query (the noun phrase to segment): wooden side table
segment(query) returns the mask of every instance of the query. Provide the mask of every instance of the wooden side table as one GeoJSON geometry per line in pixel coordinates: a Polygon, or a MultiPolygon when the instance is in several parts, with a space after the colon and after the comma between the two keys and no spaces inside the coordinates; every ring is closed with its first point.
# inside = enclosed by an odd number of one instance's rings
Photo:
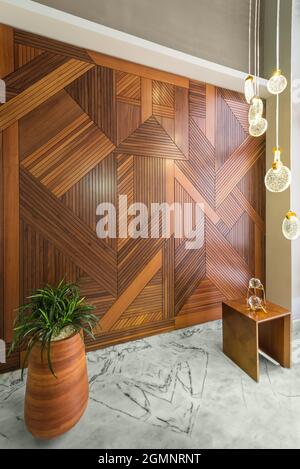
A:
{"type": "Polygon", "coordinates": [[[266,313],[262,311],[253,312],[248,309],[246,303],[246,299],[236,300],[224,301],[222,305],[223,327],[223,352],[249,375],[255,380],[259,382],[259,349],[278,362],[282,367],[291,368],[291,312],[284,308],[267,301],[266,313]]]}

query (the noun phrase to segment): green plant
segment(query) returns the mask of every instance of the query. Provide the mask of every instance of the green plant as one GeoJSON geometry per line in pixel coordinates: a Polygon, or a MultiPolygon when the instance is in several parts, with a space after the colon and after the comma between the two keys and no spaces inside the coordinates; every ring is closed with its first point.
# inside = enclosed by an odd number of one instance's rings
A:
{"type": "MultiPolygon", "coordinates": [[[[84,303],[85,298],[80,298],[80,294],[78,285],[67,283],[63,280],[55,287],[48,285],[44,288],[38,289],[35,293],[28,297],[29,302],[19,307],[17,316],[14,325],[14,334],[12,343],[9,354],[18,346],[22,348],[26,347],[26,355],[23,364],[26,363],[32,349],[36,343],[40,343],[41,347],[41,354],[42,360],[44,350],[47,351],[48,366],[55,377],[51,359],[51,343],[61,332],[66,326],[70,326],[75,334],[82,330],[87,334],[93,337],[92,329],[97,320],[96,316],[89,312],[95,308],[84,303]]],[[[22,376],[23,378],[24,365],[22,368],[22,376]]]]}

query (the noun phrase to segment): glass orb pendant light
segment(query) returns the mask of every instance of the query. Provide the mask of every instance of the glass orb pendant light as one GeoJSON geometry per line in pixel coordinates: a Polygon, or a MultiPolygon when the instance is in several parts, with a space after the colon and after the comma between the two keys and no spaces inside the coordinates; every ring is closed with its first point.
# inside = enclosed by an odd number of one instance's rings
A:
{"type": "Polygon", "coordinates": [[[279,69],[275,71],[275,72],[269,80],[267,84],[267,88],[270,93],[274,95],[282,93],[285,90],[287,86],[287,80],[284,75],[283,76],[280,69],[279,69]]]}
{"type": "Polygon", "coordinates": [[[245,98],[248,104],[251,104],[251,102],[255,95],[255,81],[253,76],[252,75],[248,75],[244,83],[244,90],[245,98]]]}
{"type": "Polygon", "coordinates": [[[284,236],[289,240],[296,240],[300,235],[300,223],[298,218],[295,212],[291,211],[288,211],[283,221],[282,226],[282,231],[284,236]]]}
{"type": "Polygon", "coordinates": [[[291,180],[291,172],[288,167],[284,166],[281,160],[281,150],[278,148],[274,148],[274,161],[271,168],[267,172],[265,176],[265,185],[267,189],[271,192],[282,192],[286,190],[290,186],[291,180]]]}
{"type": "Polygon", "coordinates": [[[268,123],[266,119],[262,117],[260,117],[254,124],[250,124],[249,128],[249,132],[251,136],[255,137],[259,137],[265,133],[268,127],[268,123]]]}
{"type": "Polygon", "coordinates": [[[263,110],[263,103],[262,99],[258,97],[254,97],[252,100],[252,103],[249,109],[248,118],[250,126],[252,124],[257,124],[260,120],[262,118],[263,110]]]}

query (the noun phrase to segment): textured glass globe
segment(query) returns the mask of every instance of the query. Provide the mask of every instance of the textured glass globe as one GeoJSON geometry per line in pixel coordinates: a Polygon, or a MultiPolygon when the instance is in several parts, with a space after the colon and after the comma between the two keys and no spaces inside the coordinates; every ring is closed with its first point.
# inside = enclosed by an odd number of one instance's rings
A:
{"type": "Polygon", "coordinates": [[[268,123],[266,119],[262,117],[254,124],[250,124],[249,131],[250,135],[254,137],[258,137],[264,134],[266,131],[268,127],[268,123]]]}
{"type": "Polygon", "coordinates": [[[293,240],[297,239],[300,235],[300,224],[299,220],[297,216],[294,212],[289,211],[283,221],[282,226],[282,231],[284,236],[289,240],[293,240]]]}
{"type": "Polygon", "coordinates": [[[279,161],[280,162],[274,162],[271,168],[267,172],[265,178],[265,184],[267,189],[271,192],[282,192],[286,190],[289,186],[291,182],[291,171],[279,161]]]}
{"type": "Polygon", "coordinates": [[[263,100],[257,97],[252,98],[252,103],[249,109],[248,118],[250,126],[251,124],[256,125],[261,118],[262,118],[263,110],[263,100]]]}
{"type": "Polygon", "coordinates": [[[255,88],[254,77],[250,75],[245,79],[244,88],[245,98],[248,104],[250,104],[255,95],[255,88]]]}
{"type": "Polygon", "coordinates": [[[270,93],[275,95],[279,94],[283,92],[287,86],[287,79],[281,74],[281,70],[277,70],[269,80],[267,84],[267,88],[270,93]]]}
{"type": "Polygon", "coordinates": [[[251,295],[248,300],[248,304],[251,310],[256,310],[261,309],[262,305],[262,299],[255,295],[251,295]]]}
{"type": "Polygon", "coordinates": [[[251,278],[249,282],[249,288],[257,289],[262,287],[262,283],[261,283],[260,279],[256,278],[251,278]]]}

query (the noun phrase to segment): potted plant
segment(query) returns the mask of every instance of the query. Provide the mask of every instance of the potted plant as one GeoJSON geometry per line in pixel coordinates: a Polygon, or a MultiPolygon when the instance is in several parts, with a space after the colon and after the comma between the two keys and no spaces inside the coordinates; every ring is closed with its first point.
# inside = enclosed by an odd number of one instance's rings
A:
{"type": "Polygon", "coordinates": [[[29,431],[36,437],[44,439],[54,438],[66,432],[78,422],[86,407],[88,400],[88,381],[83,332],[92,335],[92,329],[98,319],[91,312],[95,307],[86,304],[80,294],[77,285],[62,281],[55,287],[48,285],[44,288],[38,290],[28,298],[29,302],[19,308],[14,327],[14,335],[11,348],[12,352],[17,346],[27,351],[22,366],[22,377],[25,365],[28,361],[28,371],[25,401],[25,423],[29,431]]]}

